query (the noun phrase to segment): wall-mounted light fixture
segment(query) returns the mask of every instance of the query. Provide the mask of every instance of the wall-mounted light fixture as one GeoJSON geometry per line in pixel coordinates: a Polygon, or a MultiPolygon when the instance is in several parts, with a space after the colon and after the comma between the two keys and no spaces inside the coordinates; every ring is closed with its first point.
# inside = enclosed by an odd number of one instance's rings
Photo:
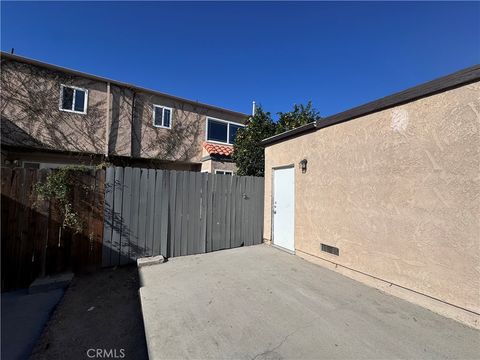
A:
{"type": "Polygon", "coordinates": [[[302,173],[306,173],[307,169],[307,161],[308,163],[307,159],[304,159],[299,162],[299,164],[300,168],[302,172],[302,173]]]}

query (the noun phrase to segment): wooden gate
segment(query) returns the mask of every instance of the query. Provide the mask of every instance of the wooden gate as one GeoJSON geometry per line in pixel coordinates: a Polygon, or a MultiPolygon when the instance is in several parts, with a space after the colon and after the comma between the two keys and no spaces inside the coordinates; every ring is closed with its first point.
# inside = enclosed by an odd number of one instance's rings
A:
{"type": "Polygon", "coordinates": [[[257,177],[245,177],[192,172],[116,167],[111,167],[106,170],[103,257],[103,266],[109,266],[131,262],[140,257],[159,255],[170,257],[202,253],[223,249],[262,243],[264,179],[257,177]]]}

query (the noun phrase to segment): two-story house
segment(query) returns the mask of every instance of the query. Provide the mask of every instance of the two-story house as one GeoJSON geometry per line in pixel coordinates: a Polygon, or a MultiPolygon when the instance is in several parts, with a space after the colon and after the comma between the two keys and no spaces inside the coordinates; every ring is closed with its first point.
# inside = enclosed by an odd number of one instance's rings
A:
{"type": "Polygon", "coordinates": [[[232,161],[233,143],[237,131],[249,117],[245,114],[189,100],[109,79],[1,52],[1,166],[17,166],[41,168],[56,167],[67,164],[95,165],[107,161],[116,165],[151,167],[167,169],[229,173],[235,172],[235,165],[232,161]]]}

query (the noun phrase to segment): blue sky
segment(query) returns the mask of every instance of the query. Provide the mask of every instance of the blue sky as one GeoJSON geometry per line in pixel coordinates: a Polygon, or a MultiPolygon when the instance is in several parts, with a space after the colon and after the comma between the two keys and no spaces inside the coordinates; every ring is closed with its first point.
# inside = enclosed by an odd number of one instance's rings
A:
{"type": "Polygon", "coordinates": [[[413,2],[395,3],[351,3],[223,2],[198,3],[58,2],[2,2],[1,27],[1,49],[8,52],[14,46],[16,54],[142,86],[179,96],[247,113],[251,112],[251,101],[255,100],[272,113],[290,110],[294,103],[305,103],[310,99],[323,116],[330,115],[472,65],[480,62],[480,3],[413,2]]]}

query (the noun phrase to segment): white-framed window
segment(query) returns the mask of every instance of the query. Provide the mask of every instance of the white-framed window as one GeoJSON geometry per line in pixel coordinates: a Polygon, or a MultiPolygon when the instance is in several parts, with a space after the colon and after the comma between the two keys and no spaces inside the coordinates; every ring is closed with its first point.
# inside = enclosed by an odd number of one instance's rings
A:
{"type": "Polygon", "coordinates": [[[206,132],[206,140],[208,141],[233,145],[238,129],[244,127],[244,125],[215,118],[207,117],[206,132]]]}
{"type": "Polygon", "coordinates": [[[228,175],[232,176],[234,175],[233,171],[229,170],[215,170],[215,174],[228,175]]]}
{"type": "Polygon", "coordinates": [[[88,97],[88,90],[72,86],[64,85],[62,83],[60,90],[60,99],[59,108],[61,111],[72,112],[82,114],[86,114],[87,109],[88,97]]]}
{"type": "Polygon", "coordinates": [[[158,105],[153,105],[153,126],[162,128],[166,128],[170,129],[172,125],[172,108],[167,107],[158,105]]]}

